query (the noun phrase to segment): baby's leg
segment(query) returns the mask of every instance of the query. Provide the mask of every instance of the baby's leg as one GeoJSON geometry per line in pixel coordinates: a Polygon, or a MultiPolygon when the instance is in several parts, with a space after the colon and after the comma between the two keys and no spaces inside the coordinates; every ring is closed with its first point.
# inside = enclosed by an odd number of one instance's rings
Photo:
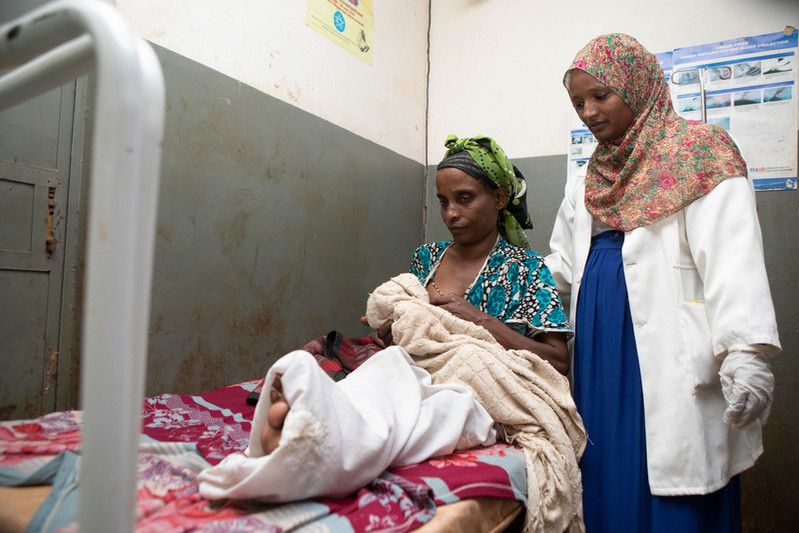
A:
{"type": "Polygon", "coordinates": [[[282,429],[290,408],[283,395],[282,390],[282,384],[278,375],[275,379],[270,394],[270,399],[272,403],[267,412],[267,422],[263,427],[261,433],[261,442],[265,455],[272,453],[278,447],[282,433],[282,429]]]}

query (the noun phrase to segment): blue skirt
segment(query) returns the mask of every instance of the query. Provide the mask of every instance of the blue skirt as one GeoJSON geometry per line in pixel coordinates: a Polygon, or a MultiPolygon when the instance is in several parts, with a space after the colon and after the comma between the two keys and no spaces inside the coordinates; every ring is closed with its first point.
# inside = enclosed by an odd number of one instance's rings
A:
{"type": "Polygon", "coordinates": [[[588,434],[588,444],[580,464],[583,480],[584,515],[587,533],[604,532],[677,532],[681,533],[740,532],[740,489],[737,475],[725,488],[712,494],[697,496],[659,497],[651,495],[647,474],[645,427],[641,378],[621,256],[624,232],[608,231],[594,237],[581,284],[575,322],[574,370],[575,400],[588,434]]]}

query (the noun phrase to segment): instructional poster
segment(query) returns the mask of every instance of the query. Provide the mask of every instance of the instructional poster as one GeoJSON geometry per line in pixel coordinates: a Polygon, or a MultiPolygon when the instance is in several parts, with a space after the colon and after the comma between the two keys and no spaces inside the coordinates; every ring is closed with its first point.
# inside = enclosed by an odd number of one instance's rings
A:
{"type": "Polygon", "coordinates": [[[749,176],[758,190],[797,188],[797,84],[797,38],[799,32],[795,28],[789,35],[780,32],[699,46],[675,49],[673,55],[672,93],[676,110],[682,117],[699,120],[701,115],[700,105],[699,76],[703,76],[706,116],[707,122],[721,125],[732,134],[747,161],[749,176]]]}
{"type": "Polygon", "coordinates": [[[307,25],[362,60],[371,65],[372,57],[373,0],[309,0],[307,10],[307,25]]]}
{"type": "MultiPolygon", "coordinates": [[[[799,29],[788,34],[781,32],[683,48],[657,55],[669,84],[676,113],[687,119],[701,120],[720,125],[729,131],[740,148],[747,163],[749,176],[757,190],[797,190],[797,147],[799,70],[797,66],[799,29]]],[[[591,154],[585,150],[575,149],[575,145],[581,143],[592,152],[595,144],[585,143],[584,136],[591,135],[572,110],[570,173],[584,166],[591,154]]]]}

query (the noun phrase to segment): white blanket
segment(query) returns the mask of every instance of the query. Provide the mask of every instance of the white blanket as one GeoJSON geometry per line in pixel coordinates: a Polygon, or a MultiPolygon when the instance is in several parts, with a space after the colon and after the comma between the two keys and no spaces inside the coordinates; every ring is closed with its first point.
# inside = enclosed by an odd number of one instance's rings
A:
{"type": "Polygon", "coordinates": [[[269,391],[276,375],[280,375],[284,396],[290,406],[277,450],[264,456],[260,436],[271,401],[268,392],[262,394],[255,411],[249,445],[244,452],[230,455],[217,465],[199,474],[199,491],[207,499],[257,499],[269,502],[294,501],[318,496],[343,497],[371,482],[389,467],[413,464],[460,449],[493,444],[496,439],[493,420],[474,399],[470,391],[462,386],[447,384],[433,385],[429,374],[414,364],[403,348],[394,346],[377,353],[341,382],[334,382],[319,366],[315,358],[306,351],[294,351],[282,357],[268,370],[264,390],[269,391]]]}
{"type": "Polygon", "coordinates": [[[487,330],[430,304],[426,291],[413,274],[402,274],[378,287],[369,297],[366,316],[371,327],[377,328],[391,318],[393,341],[412,355],[416,364],[429,371],[435,383],[457,383],[469,388],[495,421],[503,425],[507,439],[523,447],[527,461],[528,493],[526,531],[583,531],[581,475],[577,464],[586,444],[585,430],[570,393],[568,381],[549,364],[533,353],[521,350],[505,350],[487,330]]]}

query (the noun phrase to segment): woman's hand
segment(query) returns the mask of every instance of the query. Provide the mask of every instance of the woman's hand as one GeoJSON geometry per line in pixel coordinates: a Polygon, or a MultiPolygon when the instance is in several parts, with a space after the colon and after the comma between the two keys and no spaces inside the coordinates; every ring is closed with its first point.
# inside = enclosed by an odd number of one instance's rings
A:
{"type": "Polygon", "coordinates": [[[527,337],[518,333],[494,317],[479,310],[465,299],[454,294],[449,294],[444,296],[430,296],[430,303],[443,308],[459,318],[472,322],[483,327],[506,349],[521,349],[531,351],[548,362],[559,372],[565,375],[569,369],[569,355],[565,334],[558,332],[541,332],[534,338],[527,337]]]}
{"type": "MultiPolygon", "coordinates": [[[[393,343],[393,339],[392,328],[393,320],[390,319],[387,321],[376,330],[377,335],[382,342],[387,346],[391,346],[393,343]]],[[[364,315],[360,320],[363,325],[370,326],[367,319],[364,315]]]]}
{"type": "Polygon", "coordinates": [[[479,310],[465,299],[452,293],[442,296],[431,296],[429,301],[433,305],[443,308],[452,314],[457,317],[474,323],[480,325],[490,316],[484,313],[479,310]]]}

